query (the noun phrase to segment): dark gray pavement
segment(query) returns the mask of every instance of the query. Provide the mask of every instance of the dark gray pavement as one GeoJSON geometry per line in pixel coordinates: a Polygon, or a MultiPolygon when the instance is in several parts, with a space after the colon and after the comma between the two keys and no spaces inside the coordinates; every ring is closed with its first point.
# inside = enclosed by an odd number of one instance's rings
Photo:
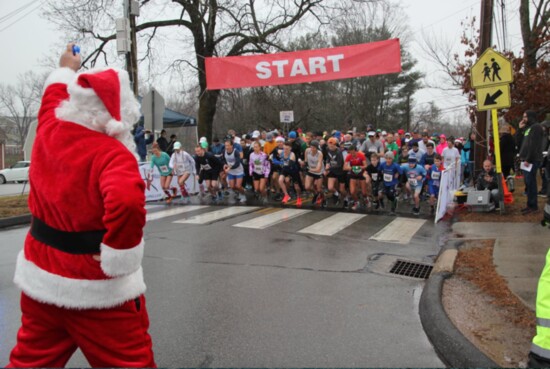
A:
{"type": "MultiPolygon", "coordinates": [[[[234,225],[270,214],[274,216],[279,209],[256,209],[252,212],[205,224],[173,223],[224,208],[210,206],[182,214],[163,217],[148,222],[145,232],[146,249],[143,263],[148,290],[146,294],[151,321],[151,331],[158,365],[165,367],[437,367],[443,366],[423,331],[418,312],[419,301],[425,281],[388,275],[379,261],[398,257],[415,261],[432,262],[439,252],[433,220],[428,220],[412,233],[405,244],[370,239],[376,235],[383,240],[385,228],[392,224],[407,232],[407,218],[368,214],[330,237],[298,232],[335,214],[328,211],[312,211],[264,229],[239,228],[234,225]]],[[[6,363],[19,325],[18,292],[11,282],[16,254],[21,248],[27,228],[0,231],[1,250],[0,259],[0,363],[6,363]]],[[[88,365],[81,355],[75,355],[68,365],[83,366],[88,365]]],[[[164,207],[150,208],[152,214],[164,211],[164,207]]]]}

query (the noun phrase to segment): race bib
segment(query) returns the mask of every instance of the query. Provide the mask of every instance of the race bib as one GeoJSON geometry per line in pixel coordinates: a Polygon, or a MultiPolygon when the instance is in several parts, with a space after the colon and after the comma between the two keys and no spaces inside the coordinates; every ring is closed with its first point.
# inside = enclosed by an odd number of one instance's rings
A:
{"type": "Polygon", "coordinates": [[[163,172],[168,172],[169,170],[168,166],[164,165],[160,166],[160,171],[163,172]]]}
{"type": "Polygon", "coordinates": [[[210,165],[208,164],[203,164],[205,165],[201,165],[201,170],[203,170],[207,171],[212,169],[210,165]]]}
{"type": "Polygon", "coordinates": [[[371,153],[376,153],[377,151],[376,147],[370,147],[368,151],[371,153]]]}
{"type": "Polygon", "coordinates": [[[440,178],[440,172],[432,172],[431,174],[431,178],[434,180],[439,180],[440,178]]]}
{"type": "Polygon", "coordinates": [[[383,178],[384,182],[392,182],[393,178],[393,175],[389,173],[384,173],[383,178]]]}
{"type": "Polygon", "coordinates": [[[185,166],[182,164],[177,164],[177,169],[179,173],[180,171],[180,173],[184,171],[185,170],[185,166]]]}
{"type": "Polygon", "coordinates": [[[359,166],[353,166],[352,169],[353,173],[358,174],[360,174],[362,170],[363,169],[359,166]]]}
{"type": "Polygon", "coordinates": [[[336,160],[331,160],[330,162],[330,166],[334,168],[335,167],[337,167],[338,163],[336,160]]]}
{"type": "Polygon", "coordinates": [[[408,181],[411,186],[417,186],[417,179],[415,178],[409,178],[409,180],[408,181]]]}
{"type": "Polygon", "coordinates": [[[263,166],[260,161],[255,161],[254,164],[254,172],[256,172],[258,174],[262,174],[263,168],[263,166]]]}
{"type": "Polygon", "coordinates": [[[372,173],[372,174],[371,176],[373,181],[377,181],[378,179],[378,173],[372,173]]]}

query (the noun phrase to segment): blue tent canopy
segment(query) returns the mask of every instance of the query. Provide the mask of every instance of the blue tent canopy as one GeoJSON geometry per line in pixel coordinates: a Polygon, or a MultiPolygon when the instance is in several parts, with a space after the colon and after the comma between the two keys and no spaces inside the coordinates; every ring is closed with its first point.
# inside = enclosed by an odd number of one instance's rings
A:
{"type": "MultiPolygon", "coordinates": [[[[167,108],[165,108],[163,119],[163,124],[164,128],[192,127],[197,126],[197,119],[193,117],[177,112],[167,108]]],[[[144,118],[142,114],[139,121],[139,125],[144,123],[144,118]]],[[[142,97],[138,97],[140,103],[141,105],[142,97]]]]}

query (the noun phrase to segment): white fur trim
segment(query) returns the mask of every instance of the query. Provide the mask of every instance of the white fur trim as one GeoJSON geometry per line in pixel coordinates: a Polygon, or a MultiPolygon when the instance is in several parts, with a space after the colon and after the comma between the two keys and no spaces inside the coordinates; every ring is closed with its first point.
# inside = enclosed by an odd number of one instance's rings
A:
{"type": "Polygon", "coordinates": [[[20,251],[17,260],[14,282],[25,294],[38,301],[55,305],[61,307],[78,309],[101,308],[108,308],[120,305],[139,296],[145,292],[146,288],[143,278],[143,271],[141,267],[131,274],[113,279],[99,280],[89,280],[68,278],[47,272],[25,258],[24,251],[20,251]]]}
{"type": "MultiPolygon", "coordinates": [[[[69,95],[69,99],[64,101],[56,110],[56,115],[59,119],[75,123],[96,131],[112,135],[108,133],[110,123],[113,119],[101,100],[91,88],[84,88],[78,84],[78,74],[75,74],[71,80],[67,85],[69,95]]],[[[140,106],[130,87],[129,78],[126,71],[112,68],[100,68],[83,72],[83,74],[92,74],[101,72],[110,69],[116,70],[120,83],[120,99],[121,127],[116,128],[117,135],[121,134],[124,130],[130,131],[134,123],[138,121],[140,117],[140,106]]]]}
{"type": "Polygon", "coordinates": [[[144,241],[143,240],[137,245],[129,249],[116,249],[102,243],[101,246],[101,268],[106,275],[113,277],[131,274],[140,268],[144,250],[144,241]]]}
{"type": "Polygon", "coordinates": [[[75,78],[76,72],[69,68],[65,67],[63,68],[59,68],[55,70],[48,76],[46,80],[43,89],[43,93],[48,86],[55,83],[59,83],[68,84],[75,78]]]}
{"type": "Polygon", "coordinates": [[[116,119],[110,119],[106,125],[105,130],[106,134],[112,137],[116,137],[122,133],[127,131],[127,127],[120,121],[114,120],[116,119]]]}

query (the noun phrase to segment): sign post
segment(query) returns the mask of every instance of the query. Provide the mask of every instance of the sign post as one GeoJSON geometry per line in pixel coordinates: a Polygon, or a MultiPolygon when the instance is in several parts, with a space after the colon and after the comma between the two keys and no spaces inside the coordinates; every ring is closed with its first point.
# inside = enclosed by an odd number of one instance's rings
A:
{"type": "Polygon", "coordinates": [[[503,183],[502,174],[499,133],[498,124],[497,109],[507,108],[511,106],[510,87],[509,83],[513,82],[513,74],[511,62],[501,54],[488,47],[472,67],[471,72],[471,84],[476,90],[476,98],[478,111],[484,111],[491,110],[495,157],[495,162],[499,192],[500,213],[504,213],[504,207],[502,181],[503,183]]]}
{"type": "Polygon", "coordinates": [[[142,102],[142,111],[144,118],[144,129],[149,130],[155,135],[155,130],[161,131],[163,128],[163,117],[165,109],[165,102],[163,96],[154,89],[153,89],[143,97],[142,102]]]}
{"type": "Polygon", "coordinates": [[[288,125],[294,122],[294,112],[292,111],[280,111],[280,122],[284,124],[284,131],[285,137],[288,133],[288,125]]]}

